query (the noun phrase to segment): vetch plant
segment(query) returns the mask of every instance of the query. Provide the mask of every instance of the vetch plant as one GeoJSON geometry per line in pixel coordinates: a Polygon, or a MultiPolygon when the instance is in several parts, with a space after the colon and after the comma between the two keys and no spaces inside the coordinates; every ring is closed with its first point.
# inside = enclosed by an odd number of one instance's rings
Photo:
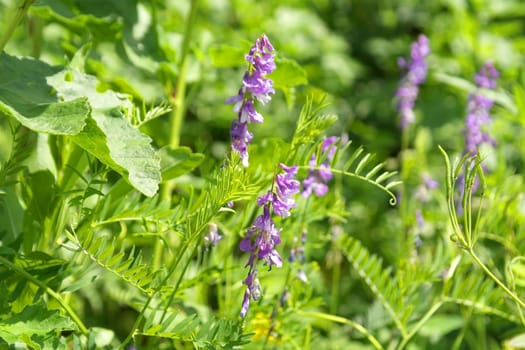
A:
{"type": "Polygon", "coordinates": [[[411,124],[415,123],[415,117],[413,109],[419,92],[419,86],[425,81],[427,73],[427,67],[426,58],[430,52],[429,43],[428,39],[425,35],[421,34],[416,41],[411,46],[410,57],[407,59],[403,58],[399,58],[398,63],[399,67],[404,70],[405,73],[395,94],[397,101],[397,107],[400,117],[400,127],[403,131],[411,124]]]}
{"type": "Polygon", "coordinates": [[[260,113],[255,110],[255,101],[265,104],[271,100],[271,94],[275,93],[272,80],[265,76],[271,73],[275,69],[274,54],[274,49],[266,35],[264,34],[256,40],[256,41],[245,58],[249,65],[248,69],[244,75],[242,85],[237,95],[227,99],[225,103],[234,103],[234,110],[238,115],[237,119],[233,121],[230,129],[231,145],[232,149],[239,153],[244,166],[248,166],[248,146],[251,142],[253,138],[253,134],[248,131],[248,123],[261,123],[265,120],[260,113]]]}
{"type": "Polygon", "coordinates": [[[448,6],[419,5],[415,16],[403,16],[402,26],[373,28],[357,15],[373,8],[389,18],[407,7],[407,0],[388,6],[360,2],[350,14],[325,1],[258,2],[248,0],[224,6],[195,0],[173,6],[156,2],[107,0],[103,9],[96,2],[5,0],[0,5],[5,20],[0,27],[0,269],[0,349],[168,350],[173,349],[338,349],[371,347],[377,349],[494,349],[523,347],[523,294],[525,290],[525,217],[523,124],[525,89],[519,78],[521,34],[506,12],[484,6],[454,7],[452,17],[448,6]],[[432,38],[419,35],[406,59],[400,59],[401,80],[392,53],[398,48],[400,27],[432,34],[432,38]],[[474,77],[475,85],[456,76],[495,47],[506,49],[474,77]],[[462,158],[453,166],[436,151],[439,143],[462,158]],[[489,173],[482,165],[483,152],[497,141],[498,147],[490,148],[495,164],[489,173]],[[237,84],[239,68],[244,72],[238,93],[224,101],[237,84]],[[388,102],[397,83],[396,106],[388,113],[388,102]],[[400,116],[401,131],[390,127],[395,115],[400,116]],[[433,82],[418,95],[429,71],[433,82]],[[416,98],[420,104],[421,119],[414,118],[416,98]],[[435,16],[441,21],[410,21],[435,16]],[[414,238],[421,238],[417,250],[414,255],[414,238]],[[507,69],[500,78],[495,66],[507,69]],[[356,146],[356,137],[366,144],[356,146]]]}
{"type": "MultiPolygon", "coordinates": [[[[321,151],[326,160],[321,163],[317,169],[310,170],[308,177],[303,180],[303,187],[302,196],[306,198],[310,196],[313,192],[317,197],[324,196],[328,191],[327,183],[333,178],[333,173],[329,170],[331,162],[337,149],[336,145],[334,144],[338,139],[338,137],[333,136],[323,139],[321,151]]],[[[313,167],[316,166],[317,160],[317,156],[314,152],[308,164],[313,167]]]]}
{"type": "MultiPolygon", "coordinates": [[[[468,98],[468,110],[465,122],[465,152],[475,156],[478,153],[479,147],[483,144],[495,145],[495,141],[489,134],[486,129],[492,120],[490,115],[490,111],[494,103],[492,99],[479,92],[472,92],[468,98]]],[[[497,86],[497,79],[499,75],[492,62],[487,62],[475,76],[474,79],[477,88],[481,89],[494,90],[497,86]]]]}
{"type": "Polygon", "coordinates": [[[282,267],[282,258],[275,248],[281,241],[281,230],[276,228],[272,218],[272,213],[283,218],[288,217],[292,208],[297,205],[293,197],[299,190],[300,183],[295,178],[298,168],[297,166],[289,167],[280,163],[280,168],[285,172],[281,174],[277,174],[271,190],[264,195],[260,196],[257,201],[258,206],[263,207],[263,213],[255,219],[252,226],[247,230],[247,234],[240,244],[240,249],[245,252],[249,252],[250,256],[246,267],[250,268],[247,276],[243,283],[247,286],[245,290],[240,315],[245,318],[250,304],[250,299],[255,301],[259,300],[262,292],[258,277],[258,264],[261,260],[264,265],[268,266],[270,270],[274,266],[279,268],[282,267]]]}

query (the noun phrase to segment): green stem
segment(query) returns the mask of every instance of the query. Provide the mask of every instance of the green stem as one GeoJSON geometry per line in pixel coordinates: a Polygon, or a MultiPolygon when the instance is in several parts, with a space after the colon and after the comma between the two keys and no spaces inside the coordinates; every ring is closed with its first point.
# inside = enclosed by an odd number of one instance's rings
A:
{"type": "Polygon", "coordinates": [[[35,0],[22,0],[21,5],[19,5],[14,16],[12,17],[12,21],[8,26],[6,31],[0,38],[0,52],[4,51],[5,46],[10,39],[16,28],[21,20],[24,16],[31,5],[35,0]]]}
{"type": "Polygon", "coordinates": [[[82,334],[86,335],[89,333],[87,328],[76,314],[62,298],[59,294],[50,288],[44,283],[39,280],[30,274],[20,267],[6,259],[0,256],[0,262],[6,266],[22,276],[34,284],[41,288],[48,294],[54,298],[62,307],[70,317],[77,325],[82,333],[82,334]]]}
{"type": "Polygon", "coordinates": [[[478,257],[475,253],[472,248],[466,250],[473,259],[482,269],[497,285],[501,287],[508,296],[521,307],[525,309],[525,303],[514,293],[495,275],[492,272],[478,257]]]}
{"type": "Polygon", "coordinates": [[[190,10],[186,24],[182,48],[182,53],[180,59],[179,66],[180,70],[176,85],[176,95],[174,98],[173,102],[175,106],[171,121],[170,146],[177,147],[180,143],[180,136],[182,124],[185,112],[185,101],[186,79],[187,61],[194,22],[196,17],[198,0],[191,0],[190,10]]]}
{"type": "MultiPolygon", "coordinates": [[[[190,49],[190,43],[198,6],[198,0],[192,0],[190,6],[188,17],[186,23],[179,65],[179,74],[177,79],[175,95],[170,101],[174,106],[170,121],[170,136],[169,145],[172,147],[178,147],[180,144],[180,138],[181,130],[186,108],[185,106],[187,59],[190,49]]],[[[154,244],[153,260],[152,265],[155,270],[159,268],[162,260],[162,242],[158,240],[154,244]]],[[[169,200],[173,189],[172,183],[166,182],[162,189],[161,195],[164,200],[169,200]]]]}
{"type": "MultiPolygon", "coordinates": [[[[184,276],[192,260],[191,259],[197,252],[197,250],[201,247],[197,244],[195,244],[190,255],[186,261],[181,271],[174,288],[172,292],[169,297],[160,319],[160,323],[162,323],[167,313],[169,307],[172,303],[177,291],[181,284],[184,276]]],[[[168,275],[169,276],[175,271],[175,267],[177,266],[181,259],[177,259],[177,262],[169,272],[168,275]]],[[[188,242],[188,244],[184,251],[191,246],[190,245],[193,241],[193,239],[188,242]]],[[[182,253],[178,255],[182,257],[185,254],[182,253]]]]}
{"type": "Polygon", "coordinates": [[[335,314],[338,308],[339,294],[339,285],[341,281],[341,253],[336,244],[335,239],[332,244],[332,248],[333,256],[334,263],[332,273],[331,299],[330,306],[330,313],[335,314]]]}
{"type": "MultiPolygon", "coordinates": [[[[177,257],[173,261],[168,270],[166,275],[159,285],[160,286],[166,285],[168,280],[176,269],[189,247],[193,241],[195,236],[184,242],[184,243],[179,250],[181,253],[177,254],[177,257]]],[[[131,331],[126,338],[121,344],[119,349],[123,349],[131,340],[135,331],[139,326],[143,319],[146,311],[154,297],[159,291],[159,289],[149,296],[147,300],[140,313],[135,321],[131,331]]],[[[163,312],[160,323],[161,323],[164,318],[168,308],[172,301],[179,287],[190,260],[196,250],[194,249],[187,263],[182,270],[181,275],[174,288],[172,293],[170,294],[169,301],[166,305],[167,305],[163,312]]]]}
{"type": "Polygon", "coordinates": [[[376,349],[383,349],[382,345],[379,342],[373,335],[369,333],[367,329],[361,325],[350,320],[339,316],[318,312],[297,311],[298,315],[306,317],[310,317],[327,320],[332,322],[344,324],[349,326],[355,329],[360,333],[365,336],[376,349]]]}
{"type": "Polygon", "coordinates": [[[443,300],[439,300],[438,302],[431,307],[419,321],[403,339],[399,346],[396,348],[399,350],[404,349],[404,348],[408,343],[411,339],[421,328],[428,320],[443,304],[443,300]]]}

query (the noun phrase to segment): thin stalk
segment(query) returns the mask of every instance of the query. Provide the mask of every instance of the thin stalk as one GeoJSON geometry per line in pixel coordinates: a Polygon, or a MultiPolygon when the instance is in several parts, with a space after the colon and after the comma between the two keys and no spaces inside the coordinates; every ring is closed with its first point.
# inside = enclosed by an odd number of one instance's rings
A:
{"type": "MultiPolygon", "coordinates": [[[[144,315],[146,311],[154,297],[160,290],[156,291],[149,296],[141,311],[137,317],[132,327],[132,330],[121,344],[119,349],[123,349],[131,340],[136,329],[137,329],[144,318],[144,315]]],[[[159,285],[164,286],[179,263],[182,258],[183,254],[178,254],[176,258],[172,263],[165,277],[159,285]]],[[[188,247],[190,241],[186,241],[186,244],[182,246],[180,251],[185,251],[188,247]]],[[[175,294],[176,290],[175,288],[173,295],[175,294]]]]}
{"type": "Polygon", "coordinates": [[[186,26],[183,40],[182,51],[179,64],[180,70],[176,85],[176,94],[173,100],[175,107],[171,121],[170,146],[177,147],[180,143],[180,136],[182,123],[185,112],[185,101],[186,79],[187,61],[192,33],[197,11],[198,0],[192,0],[190,6],[190,11],[186,22],[186,26]]]}
{"type": "Polygon", "coordinates": [[[341,252],[337,247],[335,239],[332,244],[332,248],[334,264],[332,271],[332,280],[331,293],[330,310],[329,308],[331,314],[335,314],[338,308],[339,294],[339,285],[341,281],[341,252]]]}
{"type": "Polygon", "coordinates": [[[347,325],[353,328],[366,337],[373,346],[377,349],[383,349],[382,345],[379,342],[371,333],[369,333],[367,329],[361,325],[350,320],[339,316],[318,312],[297,311],[297,314],[301,316],[322,319],[333,322],[347,325]]]}
{"type": "Polygon", "coordinates": [[[472,248],[466,250],[472,258],[482,269],[498,286],[502,288],[507,295],[522,308],[525,308],[525,303],[514,293],[495,275],[492,272],[479,258],[476,254],[472,248]]]}
{"type": "Polygon", "coordinates": [[[4,51],[5,46],[10,39],[15,30],[22,18],[23,18],[34,1],[35,0],[22,0],[20,5],[18,6],[16,11],[4,34],[0,38],[0,52],[4,51]]]}
{"type": "MultiPolygon", "coordinates": [[[[267,348],[272,331],[274,328],[276,324],[275,323],[275,317],[277,314],[279,308],[280,302],[280,298],[276,300],[276,301],[273,308],[270,320],[271,320],[271,324],[266,333],[265,341],[264,342],[262,348],[264,350],[267,348]]],[[[288,265],[287,270],[285,281],[285,282],[282,289],[281,296],[285,293],[287,286],[290,282],[291,273],[291,269],[290,265],[288,265]]]]}
{"type": "MultiPolygon", "coordinates": [[[[196,235],[192,236],[189,240],[186,240],[179,250],[180,252],[170,265],[166,275],[159,285],[164,286],[178,266],[186,252],[195,239],[204,228],[202,226],[196,235]]],[[[135,331],[138,327],[144,318],[144,315],[151,302],[158,291],[156,291],[149,296],[139,315],[135,321],[131,331],[121,345],[119,349],[123,349],[131,340],[135,331]]],[[[173,299],[182,281],[182,279],[191,261],[191,256],[195,255],[196,249],[200,246],[196,245],[186,263],[182,269],[180,277],[174,287],[173,291],[170,295],[167,305],[162,314],[160,323],[162,322],[167,312],[167,310],[173,299]]]]}
{"type": "Polygon", "coordinates": [[[78,316],[69,306],[62,298],[59,294],[50,288],[44,283],[39,280],[30,274],[20,267],[6,259],[0,256],[0,262],[12,270],[19,274],[25,278],[29,281],[41,288],[49,295],[53,297],[62,307],[70,317],[77,325],[82,333],[82,334],[87,335],[88,333],[88,329],[83,323],[78,316]]]}
{"type": "MultiPolygon", "coordinates": [[[[179,65],[179,73],[176,84],[175,97],[171,98],[171,102],[175,107],[171,113],[170,124],[170,136],[169,145],[172,147],[178,147],[180,144],[180,137],[182,125],[186,109],[185,105],[186,85],[187,58],[190,50],[190,43],[198,6],[198,0],[192,0],[190,6],[188,17],[186,23],[179,65]]],[[[155,270],[159,268],[162,260],[162,241],[156,240],[154,247],[152,266],[155,270]]],[[[169,200],[173,187],[172,183],[168,182],[163,186],[161,195],[164,200],[169,200]]]]}
{"type": "Polygon", "coordinates": [[[399,350],[404,349],[404,348],[408,343],[411,339],[421,328],[428,320],[443,304],[443,300],[440,300],[430,308],[423,316],[418,322],[403,339],[399,346],[396,348],[399,350]]]}
{"type": "MultiPolygon", "coordinates": [[[[172,303],[177,291],[181,284],[185,274],[192,260],[191,259],[197,252],[200,247],[198,244],[195,244],[191,253],[182,268],[182,270],[173,290],[169,297],[160,319],[160,323],[162,323],[167,313],[169,306],[172,303]]],[[[187,246],[188,249],[193,240],[193,239],[191,239],[187,246]]],[[[174,267],[168,275],[169,277],[175,269],[174,267]]],[[[177,264],[173,266],[177,266],[180,259],[179,258],[177,264]]],[[[181,256],[185,254],[180,254],[181,256]]]]}

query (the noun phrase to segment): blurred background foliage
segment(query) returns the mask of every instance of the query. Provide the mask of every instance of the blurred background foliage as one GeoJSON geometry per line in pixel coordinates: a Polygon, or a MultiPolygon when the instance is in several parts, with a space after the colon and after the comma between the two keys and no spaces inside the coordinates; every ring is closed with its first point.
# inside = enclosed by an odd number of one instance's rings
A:
{"type": "MultiPolygon", "coordinates": [[[[518,118],[511,97],[515,84],[525,85],[525,2],[518,0],[266,0],[199,0],[186,71],[187,94],[186,109],[181,144],[220,160],[229,148],[229,126],[235,114],[223,100],[237,93],[245,66],[244,56],[254,39],[265,32],[278,52],[277,69],[274,76],[279,89],[271,104],[262,108],[265,123],[253,127],[255,143],[269,137],[290,138],[301,107],[309,95],[319,99],[325,94],[329,105],[327,113],[335,112],[340,118],[332,128],[333,135],[344,135],[376,156],[378,161],[387,160],[387,170],[400,170],[405,184],[404,199],[414,195],[423,173],[427,172],[443,185],[443,162],[436,145],[441,145],[455,155],[463,150],[463,129],[469,82],[485,61],[493,61],[501,74],[499,93],[503,102],[495,105],[492,132],[500,147],[488,154],[490,167],[497,172],[498,164],[490,164],[490,159],[504,159],[509,166],[499,176],[522,174],[525,145],[522,137],[524,122],[518,118]],[[417,123],[409,132],[409,146],[402,151],[401,136],[393,96],[401,75],[396,59],[408,56],[410,44],[421,32],[430,39],[429,76],[422,88],[416,106],[417,123]],[[301,86],[291,87],[286,85],[292,73],[301,86]]],[[[176,99],[183,37],[190,9],[189,0],[38,0],[31,9],[28,17],[5,49],[8,53],[37,57],[51,64],[65,65],[82,46],[87,52],[87,73],[96,75],[102,83],[100,89],[109,88],[132,95],[137,104],[147,106],[176,99]]],[[[342,231],[357,237],[390,265],[402,263],[399,258],[406,247],[399,238],[407,229],[411,208],[391,208],[384,194],[370,187],[346,179],[333,187],[347,198],[348,219],[323,222],[312,235],[310,259],[326,267],[320,277],[321,292],[330,300],[330,268],[340,263],[342,257],[326,255],[333,236],[342,231]]],[[[339,297],[331,310],[348,317],[361,312],[373,300],[363,284],[349,282],[357,278],[352,272],[348,281],[340,284],[339,297]]],[[[442,197],[436,193],[429,202],[437,209],[426,212],[429,225],[422,234],[424,242],[432,242],[429,255],[448,239],[442,197]]],[[[142,131],[154,136],[155,146],[159,148],[169,143],[167,119],[162,117],[143,126],[142,131]]],[[[16,5],[14,0],[0,0],[0,13],[7,17],[16,5]]],[[[205,177],[211,161],[205,161],[198,169],[205,177]]],[[[377,312],[375,320],[364,320],[368,325],[378,322],[377,312]]],[[[2,33],[7,22],[4,17],[0,23],[2,33]]],[[[350,275],[348,266],[343,266],[343,275],[350,275]]],[[[482,329],[482,318],[473,329],[482,329]]]]}

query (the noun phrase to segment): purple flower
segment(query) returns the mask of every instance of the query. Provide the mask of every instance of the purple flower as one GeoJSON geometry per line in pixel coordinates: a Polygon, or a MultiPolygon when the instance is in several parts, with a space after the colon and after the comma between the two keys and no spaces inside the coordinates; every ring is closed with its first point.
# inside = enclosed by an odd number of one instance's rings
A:
{"type": "Polygon", "coordinates": [[[263,116],[255,110],[255,101],[265,104],[271,100],[271,95],[275,93],[272,80],[265,76],[269,74],[276,68],[274,60],[274,49],[266,35],[264,34],[256,40],[256,41],[245,58],[249,64],[249,68],[244,75],[241,87],[237,95],[228,98],[225,102],[226,104],[234,103],[233,109],[238,115],[237,119],[233,121],[230,129],[231,141],[231,148],[239,153],[244,166],[248,167],[248,145],[252,142],[253,136],[248,130],[247,123],[262,123],[264,120],[263,116]]]}
{"type": "Polygon", "coordinates": [[[231,142],[231,146],[235,151],[239,152],[242,162],[245,167],[248,166],[248,157],[247,148],[253,138],[253,134],[249,132],[247,127],[247,123],[242,123],[235,119],[232,123],[230,130],[231,142]]]}
{"type": "Polygon", "coordinates": [[[427,174],[423,174],[423,181],[425,185],[428,189],[437,189],[439,186],[438,182],[432,178],[427,174]]]}
{"type": "Polygon", "coordinates": [[[415,198],[421,203],[425,203],[429,201],[430,199],[430,191],[433,189],[437,189],[439,186],[438,182],[433,179],[427,174],[423,174],[422,177],[422,182],[419,184],[415,193],[415,198]]]}
{"type": "Polygon", "coordinates": [[[418,225],[418,226],[421,230],[425,225],[425,221],[423,217],[422,212],[420,209],[416,209],[416,221],[418,225]]]}
{"type": "Polygon", "coordinates": [[[244,318],[246,315],[249,308],[251,298],[255,301],[259,300],[262,293],[262,290],[258,279],[255,273],[249,273],[247,277],[243,282],[247,287],[244,294],[243,299],[240,315],[244,318]]]}
{"type": "MultiPolygon", "coordinates": [[[[334,177],[330,169],[330,163],[333,159],[338,146],[333,144],[338,140],[338,137],[333,136],[324,139],[322,144],[321,151],[326,154],[326,160],[317,167],[320,169],[311,170],[307,178],[303,182],[303,189],[302,196],[306,198],[310,196],[313,192],[319,197],[324,196],[328,191],[328,187],[326,184],[334,177]]],[[[309,162],[309,167],[316,167],[316,162],[317,156],[314,152],[309,162]]]]}
{"type": "Polygon", "coordinates": [[[299,192],[300,182],[295,179],[298,168],[297,166],[289,167],[283,164],[280,164],[281,169],[284,170],[284,174],[277,174],[275,183],[277,188],[275,192],[271,191],[264,195],[258,198],[258,205],[261,206],[267,203],[271,203],[275,214],[279,215],[284,218],[290,215],[289,210],[296,206],[295,200],[291,197],[299,192]]]}
{"type": "MultiPolygon", "coordinates": [[[[473,155],[477,154],[478,147],[484,143],[495,145],[495,141],[483,130],[483,126],[491,122],[490,112],[493,102],[490,98],[484,96],[477,92],[475,92],[469,95],[467,115],[465,121],[465,152],[469,152],[473,155]]],[[[497,86],[497,79],[499,74],[491,62],[487,62],[482,68],[479,73],[475,75],[474,80],[478,88],[495,89],[497,86]]]]}
{"type": "Polygon", "coordinates": [[[214,247],[218,242],[222,240],[223,237],[218,233],[218,229],[216,224],[214,223],[210,223],[209,226],[209,231],[207,235],[204,238],[205,241],[207,246],[211,246],[214,247]]]}
{"type": "Polygon", "coordinates": [[[291,197],[299,192],[299,182],[294,179],[298,169],[296,166],[289,167],[283,164],[279,164],[284,174],[278,174],[275,178],[274,185],[270,191],[258,198],[257,202],[259,206],[263,207],[263,214],[259,215],[254,221],[252,225],[247,231],[246,237],[242,239],[239,246],[242,251],[251,253],[246,265],[249,269],[248,275],[244,282],[247,285],[244,296],[240,316],[244,318],[249,308],[250,298],[257,301],[262,291],[257,278],[258,268],[258,262],[261,261],[271,269],[274,266],[278,268],[282,267],[283,262],[281,257],[275,248],[281,241],[280,235],[282,230],[276,228],[275,224],[272,218],[272,209],[274,214],[284,217],[290,215],[289,211],[296,206],[295,200],[291,197]]]}
{"type": "Polygon", "coordinates": [[[406,72],[402,79],[400,85],[395,94],[397,101],[397,108],[400,115],[400,126],[402,130],[415,121],[415,117],[413,109],[419,90],[419,86],[425,81],[427,73],[427,67],[426,58],[430,52],[427,36],[419,35],[418,40],[411,45],[411,50],[410,59],[398,58],[398,66],[406,72]]]}

